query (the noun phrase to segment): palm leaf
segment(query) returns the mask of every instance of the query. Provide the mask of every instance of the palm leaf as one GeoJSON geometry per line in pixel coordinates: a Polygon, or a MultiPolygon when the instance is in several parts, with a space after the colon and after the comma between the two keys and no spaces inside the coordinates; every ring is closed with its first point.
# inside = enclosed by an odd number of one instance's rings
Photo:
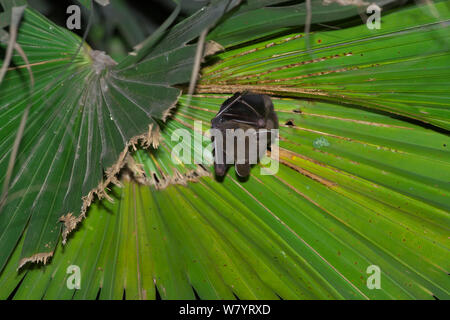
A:
{"type": "Polygon", "coordinates": [[[229,7],[227,0],[210,6],[185,20],[167,32],[165,40],[158,42],[151,37],[139,52],[118,64],[102,52],[95,51],[86,45],[78,50],[81,40],[74,34],[52,23],[34,11],[28,9],[17,40],[28,56],[36,82],[32,96],[27,95],[29,83],[24,72],[24,61],[17,55],[13,60],[15,66],[10,69],[1,88],[0,107],[1,134],[0,139],[0,172],[6,172],[6,168],[20,118],[29,101],[33,102],[29,118],[15,166],[7,200],[0,213],[0,270],[2,269],[27,226],[22,254],[21,266],[28,262],[47,261],[52,255],[60,234],[60,220],[65,222],[64,238],[84,218],[86,210],[95,196],[105,197],[104,187],[116,180],[115,176],[122,167],[129,147],[141,143],[146,145],[157,144],[158,120],[164,120],[168,112],[175,104],[181,91],[171,86],[189,80],[196,46],[186,44],[196,38],[204,28],[213,25],[229,7]],[[146,72],[145,79],[137,77],[146,72]],[[189,32],[179,32],[188,28],[189,32]]]}
{"type": "Polygon", "coordinates": [[[266,41],[255,45],[228,51],[220,55],[220,62],[206,69],[199,88],[201,92],[233,92],[238,90],[249,89],[279,94],[319,98],[372,108],[419,120],[449,130],[450,126],[448,87],[449,71],[449,23],[450,13],[447,1],[434,4],[440,15],[438,20],[427,6],[409,8],[383,17],[382,28],[371,30],[364,25],[331,32],[319,32],[311,35],[311,50],[307,51],[302,34],[294,34],[266,41]]]}
{"type": "MultiPolygon", "coordinates": [[[[286,0],[249,0],[241,5],[235,12],[230,12],[222,18],[223,22],[218,25],[208,36],[209,39],[216,41],[225,47],[229,47],[260,38],[272,36],[303,25],[307,15],[306,2],[296,4],[288,3],[286,6],[286,0]]],[[[358,6],[354,4],[344,6],[338,3],[327,3],[321,0],[311,0],[311,22],[314,24],[322,24],[330,22],[334,22],[359,15],[358,6]]],[[[396,1],[390,0],[379,0],[372,2],[381,6],[386,6],[396,1]]]]}

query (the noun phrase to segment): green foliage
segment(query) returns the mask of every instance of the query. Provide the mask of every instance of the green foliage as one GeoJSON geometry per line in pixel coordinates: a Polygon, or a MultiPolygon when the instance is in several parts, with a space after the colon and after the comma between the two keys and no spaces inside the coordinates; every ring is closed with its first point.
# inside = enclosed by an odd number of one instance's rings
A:
{"type": "Polygon", "coordinates": [[[67,289],[67,266],[78,265],[83,271],[82,288],[74,294],[74,299],[94,299],[100,290],[100,299],[121,299],[125,290],[127,299],[155,299],[155,285],[162,299],[193,299],[194,291],[203,299],[230,299],[235,295],[242,299],[272,299],[278,296],[287,299],[434,299],[449,299],[447,234],[448,213],[411,194],[410,187],[425,188],[429,183],[420,174],[409,171],[407,166],[445,168],[437,155],[427,154],[427,146],[406,149],[412,133],[415,141],[449,139],[444,135],[379,114],[332,104],[285,99],[274,99],[275,107],[282,123],[290,120],[298,125],[294,128],[284,125],[281,130],[281,168],[276,176],[262,176],[258,167],[254,168],[250,180],[241,183],[231,172],[221,184],[214,180],[199,166],[171,162],[171,151],[177,143],[171,141],[172,131],[182,128],[191,131],[195,120],[208,121],[218,110],[225,96],[195,96],[187,106],[188,97],[182,97],[177,113],[163,128],[160,148],[153,150],[136,152],[132,167],[140,185],[125,179],[123,189],[114,188],[114,203],[105,202],[93,206],[81,228],[64,248],[58,247],[51,264],[45,268],[33,269],[17,275],[15,269],[19,256],[15,255],[10,261],[0,282],[6,296],[23,279],[16,299],[54,298],[71,298],[74,292],[67,289]],[[366,268],[377,264],[382,270],[382,290],[368,290],[366,268]],[[314,145],[318,139],[328,142],[319,148],[314,145]],[[391,166],[403,163],[402,170],[391,166]]]}
{"type": "Polygon", "coordinates": [[[383,17],[382,28],[371,30],[364,25],[331,32],[318,32],[310,35],[311,51],[307,50],[302,34],[294,34],[273,39],[251,46],[227,51],[219,56],[220,62],[206,69],[200,87],[210,87],[212,92],[232,92],[243,88],[258,89],[273,93],[318,98],[381,110],[422,121],[449,130],[450,126],[449,96],[448,92],[450,71],[448,67],[450,56],[448,48],[450,39],[450,27],[445,21],[450,18],[449,2],[441,2],[434,5],[441,18],[436,18],[428,7],[412,7],[383,17]]]}
{"type": "MultiPolygon", "coordinates": [[[[418,299],[450,299],[448,234],[450,227],[449,212],[450,178],[448,94],[449,90],[448,1],[436,3],[437,18],[427,6],[405,8],[383,17],[381,30],[369,30],[363,25],[335,31],[319,31],[311,34],[309,50],[300,32],[274,37],[305,15],[288,7],[267,7],[284,1],[251,1],[228,13],[208,37],[229,49],[209,59],[203,69],[197,95],[177,97],[182,91],[171,86],[188,82],[196,46],[186,44],[195,39],[205,26],[212,26],[229,8],[221,0],[168,30],[177,12],[144,45],[141,52],[101,71],[87,46],[71,61],[80,39],[32,11],[28,11],[18,39],[31,61],[36,80],[32,113],[16,168],[12,200],[0,214],[0,298],[7,298],[17,286],[16,299],[96,299],[133,299],[171,299],[194,299],[196,293],[203,299],[418,299]],[[221,183],[214,178],[210,167],[171,161],[171,152],[178,143],[170,138],[176,129],[199,130],[206,138],[209,123],[229,94],[246,89],[271,94],[280,122],[280,169],[274,176],[261,175],[261,165],[255,166],[248,181],[241,181],[231,172],[221,183]],[[155,142],[153,147],[138,150],[125,160],[127,167],[122,176],[123,188],[113,187],[109,195],[114,201],[95,201],[78,231],[72,234],[66,246],[56,244],[60,232],[57,218],[70,212],[79,217],[81,200],[102,179],[102,170],[112,167],[132,138],[145,132],[150,122],[155,139],[140,136],[144,142],[155,142]],[[26,267],[16,272],[23,258],[41,252],[54,252],[53,258],[46,267],[26,267]],[[82,271],[82,288],[74,292],[66,288],[69,265],[79,265],[82,271]],[[367,268],[373,264],[382,268],[382,290],[370,290],[367,286],[367,268]],[[174,115],[165,123],[166,110],[178,100],[174,115]],[[275,18],[273,23],[260,24],[269,11],[275,18]],[[243,43],[271,34],[271,39],[243,43]],[[194,121],[203,120],[203,128],[195,128],[194,121]],[[275,13],[292,17],[283,22],[275,13]],[[235,22],[245,18],[247,27],[235,22]]],[[[0,88],[0,173],[3,169],[21,110],[26,107],[26,73],[19,66],[7,74],[7,80],[0,88]]],[[[334,6],[339,15],[312,15],[315,22],[332,21],[354,8],[334,6]]],[[[202,144],[192,146],[193,154],[202,154],[202,144]]],[[[316,13],[328,10],[313,2],[316,13]]],[[[23,66],[19,56],[15,56],[14,64],[23,66]]]]}
{"type": "Polygon", "coordinates": [[[13,62],[17,67],[11,69],[1,87],[0,106],[0,172],[5,172],[21,116],[29,101],[33,104],[14,170],[8,198],[0,213],[0,270],[4,266],[26,228],[21,265],[28,262],[45,261],[51,256],[60,236],[61,219],[71,219],[64,232],[68,233],[82,219],[87,208],[96,195],[101,198],[105,196],[104,190],[123,166],[128,147],[140,143],[147,145],[158,142],[154,135],[158,129],[157,120],[165,120],[168,110],[175,105],[181,91],[171,86],[189,81],[196,45],[186,45],[206,27],[214,24],[228,8],[228,2],[222,0],[218,5],[214,4],[199,12],[168,31],[165,40],[143,47],[145,54],[139,53],[119,65],[103,53],[95,51],[85,44],[79,52],[80,39],[72,33],[55,25],[34,11],[27,10],[20,32],[18,41],[28,57],[36,82],[33,94],[29,97],[29,81],[24,75],[24,62],[20,56],[14,56],[13,62]],[[189,32],[183,31],[189,27],[189,32]]]}

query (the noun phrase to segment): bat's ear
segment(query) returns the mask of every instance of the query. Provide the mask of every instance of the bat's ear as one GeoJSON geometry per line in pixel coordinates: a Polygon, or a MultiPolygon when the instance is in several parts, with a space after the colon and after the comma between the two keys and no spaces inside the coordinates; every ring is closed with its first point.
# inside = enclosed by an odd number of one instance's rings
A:
{"type": "Polygon", "coordinates": [[[226,170],[226,165],[224,164],[214,164],[215,172],[215,173],[217,177],[221,177],[225,176],[226,170]]]}
{"type": "Polygon", "coordinates": [[[235,170],[239,177],[244,178],[248,177],[250,175],[250,171],[251,167],[250,164],[236,164],[235,166],[235,170]]]}

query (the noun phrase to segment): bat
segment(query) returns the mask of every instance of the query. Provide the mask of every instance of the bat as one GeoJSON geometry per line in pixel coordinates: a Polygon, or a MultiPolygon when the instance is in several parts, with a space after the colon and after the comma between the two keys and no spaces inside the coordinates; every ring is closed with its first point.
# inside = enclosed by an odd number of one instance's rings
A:
{"type": "Polygon", "coordinates": [[[227,170],[230,165],[235,165],[235,170],[239,177],[245,178],[249,176],[252,164],[257,164],[250,161],[256,158],[257,162],[262,158],[275,139],[271,130],[278,129],[279,125],[277,116],[274,110],[273,104],[269,96],[247,92],[236,93],[224,102],[216,116],[211,120],[211,128],[215,130],[215,134],[211,136],[214,144],[214,165],[216,176],[221,177],[225,176],[227,170]],[[226,142],[228,133],[234,134],[239,128],[246,136],[238,136],[234,137],[233,151],[230,147],[226,142]],[[238,149],[239,143],[245,143],[245,153],[241,155],[238,149]],[[252,148],[252,141],[258,146],[252,148]],[[228,155],[232,162],[226,161],[228,155]],[[257,154],[251,154],[255,148],[257,154]],[[217,139],[217,135],[221,135],[221,139],[217,139]],[[221,155],[222,161],[218,161],[221,155]]]}

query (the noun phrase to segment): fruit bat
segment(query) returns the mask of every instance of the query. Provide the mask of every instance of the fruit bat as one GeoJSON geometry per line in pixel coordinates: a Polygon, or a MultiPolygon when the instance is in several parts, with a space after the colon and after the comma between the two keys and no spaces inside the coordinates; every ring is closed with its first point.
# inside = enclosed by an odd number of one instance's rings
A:
{"type": "Polygon", "coordinates": [[[279,129],[278,119],[272,102],[269,96],[248,92],[239,93],[238,92],[224,102],[216,116],[211,120],[212,128],[212,140],[214,144],[214,164],[216,176],[221,177],[225,176],[228,167],[234,164],[236,172],[240,177],[245,178],[250,175],[250,170],[252,165],[257,163],[266,153],[276,138],[272,130],[279,129]],[[231,148],[227,141],[227,134],[232,134],[234,141],[231,148]],[[244,152],[239,152],[239,143],[245,143],[244,152]],[[240,136],[235,133],[239,130],[245,134],[240,136]]]}

